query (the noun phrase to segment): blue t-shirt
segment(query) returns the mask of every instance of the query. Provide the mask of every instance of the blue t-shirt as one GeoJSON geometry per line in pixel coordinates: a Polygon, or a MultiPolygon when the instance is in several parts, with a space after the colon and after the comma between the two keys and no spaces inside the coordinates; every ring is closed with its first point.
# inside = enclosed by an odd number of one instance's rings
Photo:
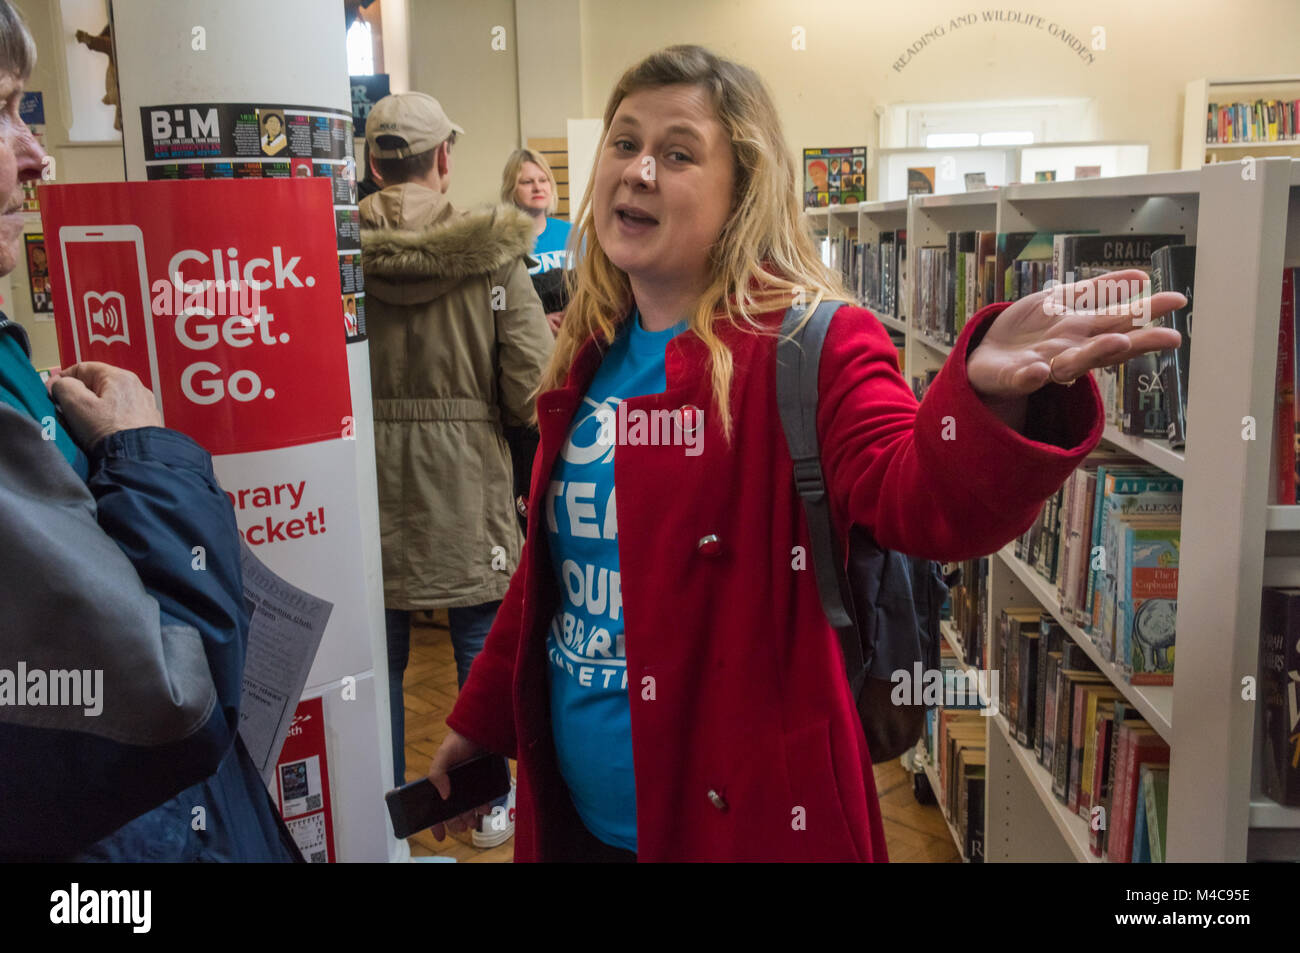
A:
{"type": "Polygon", "coordinates": [[[537,236],[532,255],[539,263],[529,269],[529,274],[538,274],[558,268],[568,267],[567,244],[571,229],[571,224],[560,219],[547,217],[546,228],[537,236]]]}
{"type": "Polygon", "coordinates": [[[614,466],[617,404],[623,400],[666,390],[665,349],[669,340],[687,327],[686,321],[660,332],[647,332],[635,312],[620,330],[593,379],[554,467],[545,499],[544,514],[551,555],[562,594],[561,606],[550,624],[547,641],[553,735],[560,768],[577,811],[587,828],[602,842],[631,851],[636,851],[636,809],[614,490],[614,466]]]}

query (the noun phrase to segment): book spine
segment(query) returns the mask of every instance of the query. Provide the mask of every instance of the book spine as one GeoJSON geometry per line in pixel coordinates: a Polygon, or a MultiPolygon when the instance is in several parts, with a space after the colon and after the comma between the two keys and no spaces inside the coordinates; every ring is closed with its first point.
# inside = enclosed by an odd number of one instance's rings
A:
{"type": "Polygon", "coordinates": [[[1063,669],[1058,684],[1056,730],[1053,753],[1053,793],[1062,804],[1066,802],[1068,791],[1069,759],[1071,742],[1071,715],[1074,703],[1073,690],[1074,685],[1063,669]]]}
{"type": "Polygon", "coordinates": [[[1053,765],[1056,716],[1057,681],[1060,670],[1060,658],[1049,657],[1046,672],[1047,683],[1044,696],[1043,743],[1038,762],[1050,771],[1053,765]]]}
{"type": "Polygon", "coordinates": [[[1289,268],[1284,271],[1283,280],[1283,297],[1290,303],[1292,360],[1292,414],[1294,423],[1293,440],[1291,445],[1293,465],[1292,479],[1296,486],[1295,502],[1300,503],[1300,408],[1296,408],[1296,395],[1300,393],[1300,338],[1300,333],[1295,322],[1300,318],[1300,311],[1296,307],[1300,292],[1300,268],[1289,268]]]}
{"type": "Polygon", "coordinates": [[[1156,250],[1152,259],[1153,291],[1178,291],[1187,298],[1187,305],[1172,312],[1160,319],[1159,324],[1169,326],[1180,333],[1181,341],[1178,348],[1159,352],[1158,361],[1161,389],[1166,405],[1166,436],[1172,449],[1181,449],[1185,446],[1187,429],[1186,412],[1188,389],[1188,372],[1190,357],[1190,326],[1193,307],[1193,284],[1195,265],[1194,246],[1184,246],[1184,251],[1175,252],[1172,245],[1156,250]]]}
{"type": "Polygon", "coordinates": [[[1149,843],[1149,861],[1158,863],[1163,862],[1163,846],[1161,838],[1162,827],[1159,816],[1157,786],[1154,779],[1156,774],[1150,769],[1144,771],[1143,786],[1143,803],[1146,816],[1146,824],[1149,843]]]}
{"type": "Polygon", "coordinates": [[[1020,665],[1021,680],[1017,732],[1017,738],[1022,746],[1032,747],[1034,740],[1034,723],[1036,699],[1036,683],[1033,676],[1037,674],[1037,653],[1039,649],[1039,639],[1029,632],[1022,633],[1020,649],[1021,660],[1020,665]]]}
{"type": "Polygon", "coordinates": [[[1298,699],[1300,676],[1300,594],[1272,588],[1264,588],[1262,598],[1259,668],[1262,681],[1261,687],[1263,748],[1261,764],[1262,792],[1274,801],[1289,806],[1300,806],[1300,705],[1298,699]]]}
{"type": "Polygon", "coordinates": [[[1040,626],[1040,636],[1038,640],[1036,674],[1034,685],[1035,700],[1032,739],[1035,756],[1041,761],[1043,745],[1044,704],[1046,692],[1046,672],[1054,625],[1046,616],[1040,626]]]}
{"type": "Polygon", "coordinates": [[[1131,767],[1129,754],[1132,740],[1131,729],[1126,725],[1118,726],[1119,740],[1115,778],[1112,787],[1111,811],[1108,820],[1108,828],[1106,854],[1111,862],[1129,863],[1129,853],[1132,843],[1125,841],[1126,818],[1132,818],[1126,808],[1128,777],[1131,767]]]}
{"type": "Polygon", "coordinates": [[[1098,716],[1096,728],[1094,762],[1089,816],[1090,826],[1090,852],[1097,857],[1102,857],[1104,823],[1104,806],[1109,767],[1109,749],[1110,733],[1114,724],[1113,718],[1098,716]]]}
{"type": "Polygon", "coordinates": [[[1293,341],[1294,327],[1294,311],[1291,270],[1284,270],[1279,335],[1277,382],[1276,469],[1276,504],[1291,505],[1296,503],[1295,400],[1294,383],[1295,377],[1293,341]]]}
{"type": "MultiPolygon", "coordinates": [[[[1110,558],[1103,548],[1100,553],[1100,559],[1093,559],[1090,553],[1084,602],[1081,608],[1083,628],[1091,634],[1093,627],[1093,609],[1095,597],[1104,568],[1098,568],[1097,564],[1109,565],[1110,558]]],[[[1093,510],[1091,518],[1091,541],[1090,550],[1104,544],[1101,538],[1102,518],[1102,510],[1105,498],[1106,467],[1100,466],[1097,471],[1096,486],[1093,497],[1093,510]]]]}
{"type": "Polygon", "coordinates": [[[965,256],[966,262],[965,276],[966,288],[965,311],[963,321],[963,328],[975,314],[977,309],[977,295],[976,291],[978,284],[977,255],[973,252],[967,252],[965,256]]]}
{"type": "Polygon", "coordinates": [[[1066,804],[1071,813],[1077,813],[1079,806],[1079,793],[1081,785],[1081,773],[1083,758],[1085,714],[1089,692],[1087,688],[1079,687],[1074,692],[1070,750],[1070,766],[1067,784],[1066,804]]]}

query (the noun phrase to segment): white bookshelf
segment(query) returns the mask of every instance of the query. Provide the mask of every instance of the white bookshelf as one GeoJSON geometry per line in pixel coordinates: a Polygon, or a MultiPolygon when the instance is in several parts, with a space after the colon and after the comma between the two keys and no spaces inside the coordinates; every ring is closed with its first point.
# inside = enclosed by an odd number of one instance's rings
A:
{"type": "MultiPolygon", "coordinates": [[[[1300,809],[1277,805],[1261,795],[1257,775],[1256,704],[1242,699],[1242,679],[1257,676],[1261,592],[1264,585],[1300,585],[1300,506],[1270,505],[1276,356],[1282,268],[1300,265],[1300,162],[1260,156],[1250,179],[1235,165],[1209,165],[1181,171],[1101,179],[1021,185],[981,192],[912,197],[904,203],[866,203],[857,209],[858,240],[871,241],[871,231],[907,229],[908,269],[914,268],[920,246],[944,244],[948,231],[977,229],[998,231],[1093,229],[1103,232],[1181,232],[1197,247],[1195,347],[1191,354],[1188,445],[1178,453],[1161,441],[1129,437],[1108,426],[1102,438],[1184,480],[1175,686],[1131,686],[1081,629],[1063,617],[1053,586],[1015,556],[1013,545],[989,556],[989,658],[996,658],[997,617],[1005,607],[1034,605],[1054,617],[1171,746],[1167,857],[1169,862],[1300,858],[1300,809]],[[1242,440],[1242,417],[1254,416],[1258,440],[1242,440]]],[[[985,860],[1092,862],[1087,820],[1072,815],[1052,796],[1049,773],[1013,739],[1000,715],[987,726],[985,860]]],[[[905,317],[907,379],[946,360],[952,348],[921,338],[912,322],[910,302],[905,317]]],[[[1197,128],[1204,133],[1204,103],[1197,128]]]]}
{"type": "Polygon", "coordinates": [[[1239,161],[1243,156],[1266,157],[1300,157],[1300,137],[1283,140],[1265,140],[1225,143],[1207,141],[1207,109],[1209,103],[1253,102],[1258,99],[1300,99],[1300,75],[1278,75],[1249,78],[1198,79],[1188,83],[1185,90],[1181,167],[1185,169],[1198,169],[1204,164],[1239,161]]]}

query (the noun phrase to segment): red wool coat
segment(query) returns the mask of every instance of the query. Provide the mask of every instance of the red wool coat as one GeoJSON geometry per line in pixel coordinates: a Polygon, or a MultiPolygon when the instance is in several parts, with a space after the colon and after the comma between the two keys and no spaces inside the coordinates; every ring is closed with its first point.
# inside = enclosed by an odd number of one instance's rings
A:
{"type": "MultiPolygon", "coordinates": [[[[629,409],[704,408],[703,453],[689,457],[682,446],[618,446],[614,460],[640,861],[885,861],[887,853],[868,751],[848,690],[839,645],[823,614],[812,568],[795,568],[794,547],[809,547],[808,533],[777,411],[774,380],[775,338],[727,328],[722,333],[734,356],[734,442],[725,442],[712,402],[705,347],[690,331],[667,345],[665,392],[628,400],[629,409]]],[[[1070,388],[1050,384],[1030,399],[1029,440],[999,422],[968,385],[964,357],[1003,306],[993,305],[974,316],[920,406],[898,370],[896,351],[882,325],[863,308],[842,307],[831,325],[821,358],[818,430],[837,531],[857,522],[886,547],[945,561],[992,553],[1029,527],[1042,503],[1100,440],[1104,416],[1092,378],[1070,388]]],[[[590,341],[576,358],[565,386],[539,396],[540,447],[531,483],[529,528],[523,560],[447,724],[465,737],[518,760],[516,861],[565,860],[579,822],[557,766],[550,730],[546,630],[560,599],[539,514],[556,456],[602,354],[590,341]]],[[[764,317],[778,328],[782,314],[764,317]]]]}

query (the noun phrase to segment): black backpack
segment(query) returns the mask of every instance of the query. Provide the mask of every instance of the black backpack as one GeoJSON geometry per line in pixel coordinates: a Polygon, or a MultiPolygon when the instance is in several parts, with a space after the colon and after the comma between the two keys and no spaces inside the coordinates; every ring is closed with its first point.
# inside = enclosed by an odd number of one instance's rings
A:
{"type": "Polygon", "coordinates": [[[842,302],[822,301],[802,328],[797,328],[808,312],[792,307],[785,316],[777,349],[776,390],[779,413],[793,462],[796,486],[807,516],[816,580],[825,615],[839,637],[849,683],[874,764],[902,755],[921,736],[926,710],[918,677],[937,678],[940,665],[940,610],[958,573],[945,579],[937,562],[911,557],[881,548],[861,526],[850,527],[848,561],[841,559],[840,545],[834,531],[820,460],[816,423],[820,353],[831,319],[842,302]],[[906,672],[906,704],[894,704],[894,672],[906,672]]]}

